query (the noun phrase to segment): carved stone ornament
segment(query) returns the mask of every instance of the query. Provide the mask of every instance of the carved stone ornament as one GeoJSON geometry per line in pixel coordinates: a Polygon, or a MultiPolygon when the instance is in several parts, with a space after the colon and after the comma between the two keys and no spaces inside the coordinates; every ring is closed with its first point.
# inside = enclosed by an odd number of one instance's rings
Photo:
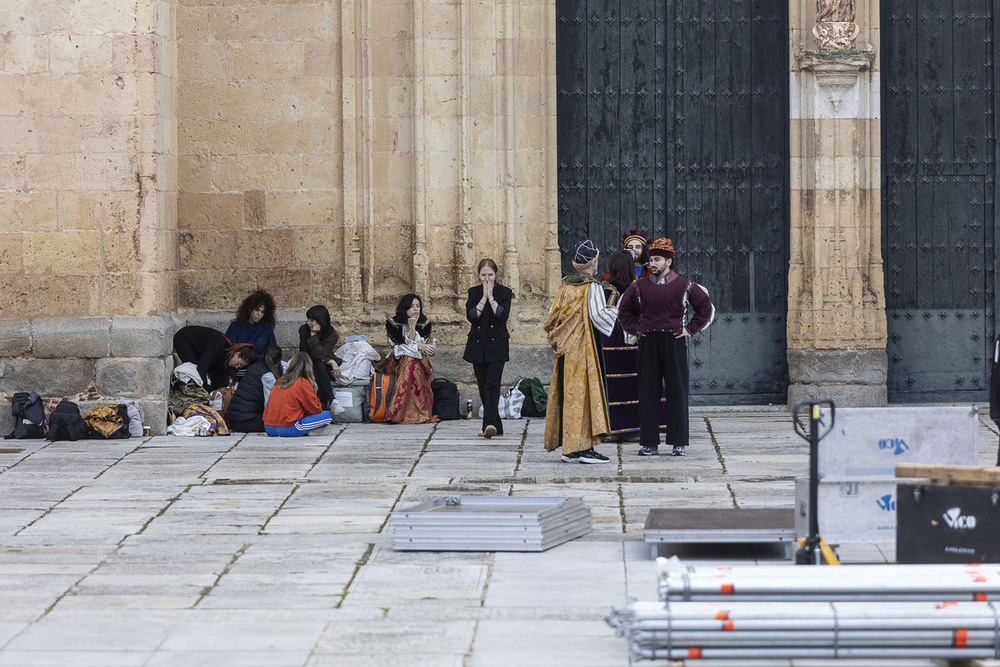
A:
{"type": "Polygon", "coordinates": [[[859,33],[859,26],[853,22],[820,22],[815,25],[812,32],[819,42],[822,50],[848,50],[852,48],[853,44],[859,33]]]}
{"type": "Polygon", "coordinates": [[[817,0],[817,10],[816,19],[817,23],[830,22],[851,22],[855,21],[856,13],[856,0],[817,0]]]}
{"type": "Polygon", "coordinates": [[[870,47],[866,50],[811,50],[798,53],[800,69],[813,71],[819,86],[825,90],[835,110],[839,110],[840,103],[845,93],[856,85],[859,72],[869,67],[876,53],[870,47]]]}

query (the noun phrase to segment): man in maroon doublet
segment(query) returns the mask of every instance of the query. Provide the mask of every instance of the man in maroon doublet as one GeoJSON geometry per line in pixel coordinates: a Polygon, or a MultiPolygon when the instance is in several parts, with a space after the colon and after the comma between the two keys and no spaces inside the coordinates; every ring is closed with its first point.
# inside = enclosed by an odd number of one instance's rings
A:
{"type": "Polygon", "coordinates": [[[659,238],[648,247],[649,275],[639,279],[626,290],[619,302],[619,319],[626,334],[638,337],[638,372],[639,390],[640,456],[658,455],[661,394],[666,398],[666,444],[671,445],[673,456],[684,456],[689,439],[688,416],[688,385],[689,375],[686,338],[708,327],[716,313],[707,292],[702,286],[673,272],[675,253],[671,239],[659,238]],[[684,322],[689,311],[691,315],[690,321],[684,322]]]}

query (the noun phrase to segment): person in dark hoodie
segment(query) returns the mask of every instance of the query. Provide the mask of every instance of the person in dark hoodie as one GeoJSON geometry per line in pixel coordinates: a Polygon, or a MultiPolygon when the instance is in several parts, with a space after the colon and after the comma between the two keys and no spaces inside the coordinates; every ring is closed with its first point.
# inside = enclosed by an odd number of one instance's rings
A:
{"type": "Polygon", "coordinates": [[[266,393],[265,388],[269,389],[281,375],[282,349],[276,346],[268,346],[259,361],[251,365],[237,387],[230,401],[224,418],[232,431],[255,433],[266,432],[262,418],[266,402],[266,393]],[[266,388],[264,378],[270,374],[270,377],[266,388]]]}

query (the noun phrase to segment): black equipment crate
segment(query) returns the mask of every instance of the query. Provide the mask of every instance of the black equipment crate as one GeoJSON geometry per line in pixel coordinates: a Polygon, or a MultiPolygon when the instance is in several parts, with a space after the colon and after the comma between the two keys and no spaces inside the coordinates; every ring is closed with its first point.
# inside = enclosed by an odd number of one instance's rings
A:
{"type": "Polygon", "coordinates": [[[1000,489],[991,487],[899,484],[897,488],[897,534],[896,563],[949,563],[1000,562],[1000,489]]]}

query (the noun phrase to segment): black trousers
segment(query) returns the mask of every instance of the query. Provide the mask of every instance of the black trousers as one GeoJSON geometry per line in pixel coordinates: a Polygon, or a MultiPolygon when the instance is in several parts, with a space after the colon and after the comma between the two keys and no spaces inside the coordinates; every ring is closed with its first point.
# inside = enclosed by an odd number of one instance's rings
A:
{"type": "Polygon", "coordinates": [[[688,367],[686,338],[677,339],[671,333],[652,333],[639,337],[638,356],[640,446],[659,446],[659,424],[661,412],[661,395],[666,401],[663,411],[666,421],[666,445],[687,445],[689,440],[688,401],[689,371],[688,367]]]}
{"type": "Polygon", "coordinates": [[[264,424],[262,420],[262,416],[257,416],[252,419],[246,420],[240,420],[227,417],[225,419],[227,425],[232,431],[248,433],[261,433],[265,432],[264,424]]]}
{"type": "Polygon", "coordinates": [[[473,366],[484,414],[483,413],[482,429],[485,430],[488,425],[493,425],[496,429],[498,434],[503,434],[503,425],[499,415],[498,406],[501,390],[501,385],[503,370],[506,362],[500,361],[498,362],[474,363],[473,366]]]}
{"type": "Polygon", "coordinates": [[[317,395],[324,410],[328,410],[334,395],[329,366],[321,360],[313,360],[313,369],[317,387],[317,395]]]}

